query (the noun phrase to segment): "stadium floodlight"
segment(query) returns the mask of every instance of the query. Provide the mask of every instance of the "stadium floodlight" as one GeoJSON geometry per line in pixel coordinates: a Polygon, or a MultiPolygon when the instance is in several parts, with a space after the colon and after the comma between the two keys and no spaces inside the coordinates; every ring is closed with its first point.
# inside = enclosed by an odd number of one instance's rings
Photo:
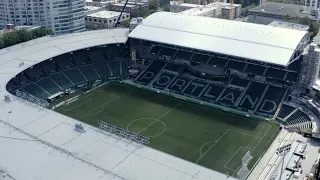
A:
{"type": "Polygon", "coordinates": [[[291,144],[286,144],[288,145],[285,145],[277,149],[276,154],[280,155],[281,157],[282,155],[282,161],[281,170],[280,170],[281,172],[279,180],[281,180],[282,175],[284,170],[284,164],[285,156],[286,156],[289,151],[290,153],[291,148],[291,144]]]}
{"type": "Polygon", "coordinates": [[[131,141],[132,142],[136,142],[140,144],[147,144],[151,141],[149,141],[149,137],[143,136],[143,135],[132,132],[126,129],[120,128],[114,125],[106,123],[106,122],[99,120],[96,122],[98,123],[98,127],[102,130],[108,131],[109,132],[113,134],[115,134],[121,137],[123,137],[131,141]]]}

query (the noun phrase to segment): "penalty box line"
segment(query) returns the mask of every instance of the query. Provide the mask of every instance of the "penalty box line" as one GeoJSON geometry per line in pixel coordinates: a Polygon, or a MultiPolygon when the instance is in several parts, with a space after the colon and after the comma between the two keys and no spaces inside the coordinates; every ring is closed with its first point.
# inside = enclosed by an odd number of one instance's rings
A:
{"type": "MultiPolygon", "coordinates": [[[[238,149],[228,161],[224,166],[226,168],[234,171],[234,174],[233,175],[240,169],[242,165],[239,166],[236,170],[231,168],[227,166],[228,164],[240,150],[241,148],[245,148],[251,150],[252,153],[255,149],[260,143],[263,138],[264,138],[271,128],[271,126],[270,124],[268,129],[263,136],[264,137],[258,138],[260,137],[250,135],[246,133],[241,133],[244,134],[248,135],[254,137],[255,137],[260,139],[256,145],[252,148],[251,148],[244,146],[240,146],[238,149]]],[[[234,131],[240,133],[242,132],[234,131]]]]}

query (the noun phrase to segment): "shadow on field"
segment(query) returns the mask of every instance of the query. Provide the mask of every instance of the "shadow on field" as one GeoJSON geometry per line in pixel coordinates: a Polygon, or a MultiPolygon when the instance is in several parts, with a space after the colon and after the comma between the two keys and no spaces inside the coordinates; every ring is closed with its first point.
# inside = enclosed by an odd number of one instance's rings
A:
{"type": "Polygon", "coordinates": [[[111,83],[103,87],[103,90],[109,93],[116,93],[121,96],[123,94],[147,101],[151,103],[156,104],[170,108],[174,107],[181,102],[185,102],[175,109],[187,113],[195,114],[204,118],[211,119],[220,123],[245,129],[250,130],[254,130],[259,124],[263,122],[262,120],[258,120],[250,118],[229,112],[227,112],[207,106],[203,106],[195,103],[189,102],[158,93],[144,89],[123,84],[115,83],[111,83]]]}

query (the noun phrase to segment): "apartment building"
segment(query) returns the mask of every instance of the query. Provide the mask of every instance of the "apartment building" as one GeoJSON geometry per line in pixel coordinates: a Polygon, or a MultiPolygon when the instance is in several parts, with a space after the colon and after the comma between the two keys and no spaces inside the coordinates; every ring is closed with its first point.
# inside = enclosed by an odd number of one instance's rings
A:
{"type": "Polygon", "coordinates": [[[62,34],[76,32],[80,32],[85,30],[85,19],[84,0],[0,0],[0,28],[6,27],[6,24],[13,24],[16,26],[23,26],[27,25],[44,26],[48,28],[53,30],[57,34],[62,34]]]}
{"type": "MultiPolygon", "coordinates": [[[[110,11],[109,11],[106,10],[95,13],[86,15],[85,20],[86,27],[88,30],[103,29],[111,28],[115,27],[117,21],[121,13],[122,12],[110,11]]],[[[127,13],[123,13],[121,17],[119,22],[125,21],[130,19],[130,15],[127,13]]]]}

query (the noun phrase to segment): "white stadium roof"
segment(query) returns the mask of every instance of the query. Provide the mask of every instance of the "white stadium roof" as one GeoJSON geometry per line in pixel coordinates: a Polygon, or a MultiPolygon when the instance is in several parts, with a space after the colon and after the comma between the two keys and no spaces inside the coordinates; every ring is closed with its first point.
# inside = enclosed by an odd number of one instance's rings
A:
{"type": "Polygon", "coordinates": [[[129,37],[185,47],[236,56],[264,62],[285,66],[289,63],[290,59],[300,42],[308,32],[295,30],[248,23],[207,17],[191,16],[166,12],[158,12],[149,16],[129,34],[129,37]]]}
{"type": "Polygon", "coordinates": [[[55,112],[24,101],[9,94],[6,89],[7,82],[20,72],[40,62],[65,53],[85,48],[101,45],[119,43],[126,43],[129,31],[126,29],[115,29],[86,32],[54,37],[45,37],[41,38],[0,50],[0,95],[1,99],[0,104],[0,173],[3,171],[14,179],[33,180],[104,180],[206,180],[236,180],[231,177],[158,151],[144,146],[138,148],[135,144],[126,142],[114,136],[105,134],[90,126],[85,125],[86,132],[82,134],[73,130],[73,125],[79,121],[55,112]],[[4,95],[10,95],[12,102],[4,101],[4,95]]]}

